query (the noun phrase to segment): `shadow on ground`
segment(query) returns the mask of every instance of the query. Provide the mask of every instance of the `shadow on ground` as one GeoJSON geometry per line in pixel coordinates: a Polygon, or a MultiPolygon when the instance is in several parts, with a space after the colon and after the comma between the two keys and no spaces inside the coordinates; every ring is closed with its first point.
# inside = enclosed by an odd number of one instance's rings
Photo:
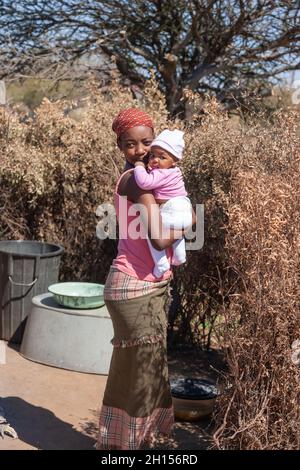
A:
{"type": "Polygon", "coordinates": [[[184,377],[191,377],[207,379],[211,379],[217,383],[222,383],[222,375],[226,370],[226,364],[222,352],[218,350],[203,351],[190,346],[191,347],[179,345],[175,349],[174,345],[168,352],[168,359],[169,373],[171,378],[184,377]]]}
{"type": "Polygon", "coordinates": [[[17,397],[12,396],[0,399],[0,405],[5,411],[7,421],[16,429],[20,440],[38,449],[49,450],[61,449],[59,450],[92,449],[96,439],[85,435],[81,432],[76,431],[71,424],[63,421],[56,417],[52,412],[47,409],[33,405],[17,397]]]}

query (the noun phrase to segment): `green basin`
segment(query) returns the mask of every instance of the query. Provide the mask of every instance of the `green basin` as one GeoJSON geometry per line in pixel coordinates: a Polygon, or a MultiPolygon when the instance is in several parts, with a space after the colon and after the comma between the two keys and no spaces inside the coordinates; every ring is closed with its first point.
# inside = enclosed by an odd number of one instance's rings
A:
{"type": "Polygon", "coordinates": [[[83,282],[64,282],[51,285],[48,287],[48,291],[54,295],[54,298],[58,304],[67,307],[82,309],[98,308],[105,304],[103,296],[104,285],[100,284],[83,282]]]}

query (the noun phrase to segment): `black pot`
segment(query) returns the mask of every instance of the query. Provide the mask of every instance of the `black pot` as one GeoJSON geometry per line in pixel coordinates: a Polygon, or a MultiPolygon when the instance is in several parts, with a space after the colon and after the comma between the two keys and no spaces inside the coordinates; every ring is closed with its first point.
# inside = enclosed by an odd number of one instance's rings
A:
{"type": "Polygon", "coordinates": [[[179,378],[171,381],[171,391],[174,409],[175,418],[185,421],[195,421],[207,416],[212,413],[216,398],[219,394],[217,387],[212,383],[204,379],[186,378],[179,378]]]}

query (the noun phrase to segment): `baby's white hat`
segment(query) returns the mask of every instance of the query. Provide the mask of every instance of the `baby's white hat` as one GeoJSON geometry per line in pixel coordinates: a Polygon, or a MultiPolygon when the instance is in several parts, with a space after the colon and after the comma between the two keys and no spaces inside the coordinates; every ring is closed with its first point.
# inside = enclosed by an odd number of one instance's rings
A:
{"type": "Polygon", "coordinates": [[[157,146],[162,148],[170,153],[178,159],[182,159],[183,155],[183,152],[185,144],[183,138],[184,132],[176,129],[172,131],[167,129],[159,134],[152,142],[150,148],[157,146]]]}

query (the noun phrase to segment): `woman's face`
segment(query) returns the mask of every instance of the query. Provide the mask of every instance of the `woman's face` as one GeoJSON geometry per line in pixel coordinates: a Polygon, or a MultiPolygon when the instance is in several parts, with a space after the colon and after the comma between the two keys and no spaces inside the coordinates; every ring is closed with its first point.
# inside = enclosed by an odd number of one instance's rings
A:
{"type": "Polygon", "coordinates": [[[146,156],[150,150],[150,146],[154,138],[153,129],[143,126],[138,126],[129,129],[122,134],[118,140],[118,145],[120,149],[124,154],[126,159],[129,163],[133,164],[138,161],[142,161],[146,156]]]}

